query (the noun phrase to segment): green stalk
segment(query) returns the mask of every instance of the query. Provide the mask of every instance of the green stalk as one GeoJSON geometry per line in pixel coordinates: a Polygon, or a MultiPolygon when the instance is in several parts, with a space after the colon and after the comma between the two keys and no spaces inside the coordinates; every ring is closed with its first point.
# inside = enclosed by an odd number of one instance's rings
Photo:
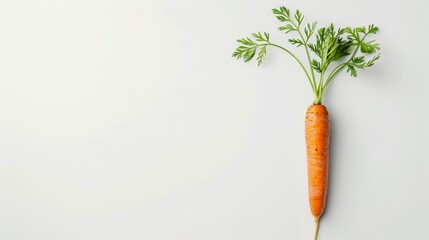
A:
{"type": "Polygon", "coordinates": [[[318,99],[320,98],[319,94],[317,90],[317,86],[315,78],[314,69],[311,64],[311,59],[309,51],[307,44],[307,42],[304,38],[299,28],[294,22],[295,21],[291,21],[292,25],[293,24],[297,31],[301,39],[304,44],[305,49],[307,57],[307,58],[310,68],[312,79],[313,85],[315,86],[313,89],[314,94],[316,99],[318,99]]]}
{"type": "Polygon", "coordinates": [[[314,104],[321,104],[322,102],[323,95],[322,88],[324,80],[324,78],[325,70],[323,70],[320,74],[320,78],[318,87],[317,92],[318,90],[318,97],[314,102],[314,104]]]}
{"type": "Polygon", "coordinates": [[[279,48],[283,50],[293,57],[298,63],[301,67],[305,73],[307,77],[314,92],[316,93],[316,89],[315,82],[314,84],[307,70],[303,64],[292,52],[285,48],[279,45],[271,43],[263,44],[263,45],[268,46],[266,45],[273,46],[279,48]]]}

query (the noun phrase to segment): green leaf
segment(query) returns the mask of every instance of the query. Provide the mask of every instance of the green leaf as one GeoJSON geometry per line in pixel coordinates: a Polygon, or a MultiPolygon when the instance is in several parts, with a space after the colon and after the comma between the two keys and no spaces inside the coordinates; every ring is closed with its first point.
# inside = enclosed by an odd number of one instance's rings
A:
{"type": "Polygon", "coordinates": [[[331,24],[326,28],[321,28],[317,31],[315,43],[308,43],[307,45],[321,60],[322,65],[321,66],[322,71],[327,69],[329,65],[333,62],[337,61],[350,54],[350,50],[352,46],[352,42],[349,40],[343,39],[342,35],[345,33],[346,29],[342,28],[335,29],[335,25],[331,24]]]}
{"type": "Polygon", "coordinates": [[[274,15],[275,14],[277,19],[282,22],[290,21],[290,13],[289,9],[285,8],[283,6],[278,9],[275,9],[275,7],[272,11],[274,15]]]}
{"type": "Polygon", "coordinates": [[[352,58],[349,64],[356,68],[363,69],[364,69],[366,65],[365,61],[365,57],[363,56],[358,56],[360,57],[356,57],[352,58]]]}
{"type": "Polygon", "coordinates": [[[289,21],[290,20],[286,17],[281,15],[279,15],[275,17],[280,21],[283,22],[289,21]]]}
{"type": "Polygon", "coordinates": [[[256,41],[262,41],[263,40],[261,35],[260,32],[256,32],[258,33],[254,33],[250,34],[255,38],[256,41]]]}
{"type": "Polygon", "coordinates": [[[255,48],[251,48],[246,51],[243,56],[244,61],[247,62],[251,60],[254,56],[256,52],[256,46],[255,48]]]}
{"type": "Polygon", "coordinates": [[[239,42],[241,44],[237,47],[232,56],[237,58],[238,59],[242,59],[246,62],[250,61],[253,57],[255,54],[256,50],[259,45],[249,38],[247,36],[246,38],[242,38],[237,40],[238,44],[239,42]]]}
{"type": "Polygon", "coordinates": [[[283,22],[287,24],[278,28],[279,31],[285,31],[285,33],[288,33],[294,31],[299,31],[299,30],[304,18],[303,14],[298,10],[296,10],[294,15],[293,18],[291,18],[289,9],[285,7],[281,7],[278,9],[273,9],[272,11],[273,13],[280,22],[283,22]]]}
{"type": "Polygon", "coordinates": [[[374,65],[375,61],[376,61],[380,58],[380,54],[377,55],[371,59],[367,62],[366,62],[365,66],[366,64],[366,67],[370,67],[374,65]]]}
{"type": "Polygon", "coordinates": [[[242,58],[245,52],[248,51],[248,47],[244,46],[241,46],[237,47],[232,56],[237,58],[238,59],[242,58]]]}
{"type": "Polygon", "coordinates": [[[309,39],[313,34],[317,25],[317,22],[313,22],[312,24],[308,23],[306,27],[304,28],[304,32],[306,37],[306,41],[310,40],[309,39]]]}
{"type": "Polygon", "coordinates": [[[347,71],[348,73],[349,71],[352,77],[357,77],[357,72],[353,65],[348,64],[347,67],[348,68],[347,71]]]}
{"type": "Polygon", "coordinates": [[[297,30],[293,25],[289,24],[283,26],[281,26],[277,29],[280,31],[285,31],[285,33],[288,33],[292,31],[297,31],[297,30]]]}
{"type": "Polygon", "coordinates": [[[367,34],[376,34],[379,30],[380,29],[372,24],[368,26],[368,30],[367,34]]]}
{"type": "MultiPolygon", "coordinates": [[[[255,33],[253,33],[251,34],[256,41],[261,42],[268,43],[269,41],[269,33],[264,32],[263,34],[259,32],[255,33]]],[[[253,44],[257,44],[255,43],[253,42],[253,44]]]]}
{"type": "Polygon", "coordinates": [[[243,39],[238,39],[237,42],[241,43],[241,44],[249,46],[253,46],[257,44],[254,42],[249,38],[241,38],[243,39]]]}
{"type": "Polygon", "coordinates": [[[364,56],[358,56],[360,57],[356,57],[352,58],[352,62],[355,64],[360,64],[364,62],[365,58],[364,56]]]}
{"type": "Polygon", "coordinates": [[[314,59],[312,59],[311,64],[311,65],[314,69],[315,70],[319,73],[321,73],[322,69],[321,67],[321,63],[314,59]]]}
{"type": "Polygon", "coordinates": [[[260,50],[258,54],[257,59],[258,66],[265,60],[266,52],[266,46],[263,46],[260,50]]]}
{"type": "Polygon", "coordinates": [[[253,38],[254,39],[250,39],[249,37],[242,38],[237,40],[239,44],[239,45],[235,50],[232,56],[238,59],[242,59],[246,62],[247,62],[253,59],[257,52],[258,48],[260,48],[260,50],[258,54],[257,55],[257,61],[259,66],[265,58],[267,44],[269,44],[269,40],[270,36],[269,33],[263,32],[265,33],[257,32],[251,34],[253,38]]]}
{"type": "Polygon", "coordinates": [[[311,51],[313,51],[317,56],[321,57],[321,54],[319,46],[315,45],[317,44],[312,44],[310,43],[308,44],[307,44],[311,51]]]}
{"type": "Polygon", "coordinates": [[[304,17],[300,11],[298,10],[297,9],[294,16],[298,23],[298,26],[300,26],[304,18],[304,17]]]}
{"type": "Polygon", "coordinates": [[[304,43],[299,39],[291,38],[288,40],[292,45],[296,45],[298,47],[304,45],[304,43]]]}
{"type": "Polygon", "coordinates": [[[280,14],[285,16],[289,18],[290,18],[290,13],[289,9],[283,6],[282,5],[279,9],[277,14],[280,14]]]}
{"type": "Polygon", "coordinates": [[[380,49],[379,44],[374,43],[374,41],[370,41],[368,42],[361,42],[360,45],[361,49],[360,47],[362,53],[366,53],[370,54],[375,52],[380,49]]]}
{"type": "Polygon", "coordinates": [[[361,40],[360,35],[359,37],[359,32],[355,29],[350,28],[352,27],[346,27],[344,31],[344,32],[348,34],[347,38],[351,41],[355,43],[356,44],[358,44],[361,40]]]}
{"type": "Polygon", "coordinates": [[[365,34],[366,33],[366,29],[363,25],[363,27],[359,27],[354,30],[358,33],[361,33],[365,34]]]}
{"type": "Polygon", "coordinates": [[[270,35],[268,34],[270,33],[264,32],[264,35],[267,42],[269,42],[270,35]]]}

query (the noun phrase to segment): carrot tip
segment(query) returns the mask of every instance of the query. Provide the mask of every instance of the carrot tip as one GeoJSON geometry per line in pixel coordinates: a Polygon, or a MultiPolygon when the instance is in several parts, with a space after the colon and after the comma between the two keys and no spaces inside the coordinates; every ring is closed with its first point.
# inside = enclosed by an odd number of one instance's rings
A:
{"type": "Polygon", "coordinates": [[[319,225],[319,218],[315,219],[317,218],[314,219],[315,223],[315,229],[314,236],[314,240],[317,240],[318,229],[319,225]]]}

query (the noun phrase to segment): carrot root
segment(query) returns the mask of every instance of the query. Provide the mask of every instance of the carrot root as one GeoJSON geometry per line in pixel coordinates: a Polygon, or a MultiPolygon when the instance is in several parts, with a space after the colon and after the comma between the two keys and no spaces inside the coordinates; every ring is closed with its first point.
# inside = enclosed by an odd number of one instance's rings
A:
{"type": "Polygon", "coordinates": [[[317,240],[318,231],[319,223],[319,219],[315,220],[317,219],[313,220],[315,221],[315,227],[314,236],[314,240],[317,240]]]}
{"type": "Polygon", "coordinates": [[[306,114],[305,126],[307,154],[308,180],[308,185],[310,209],[315,221],[315,226],[314,239],[317,239],[319,221],[325,207],[328,182],[329,160],[329,145],[330,131],[329,116],[326,107],[320,104],[314,104],[308,107],[306,114]]]}

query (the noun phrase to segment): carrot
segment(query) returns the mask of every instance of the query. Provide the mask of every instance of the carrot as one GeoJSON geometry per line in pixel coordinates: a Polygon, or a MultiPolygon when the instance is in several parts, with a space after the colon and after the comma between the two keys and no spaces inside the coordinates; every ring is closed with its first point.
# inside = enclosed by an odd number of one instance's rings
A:
{"type": "Polygon", "coordinates": [[[320,104],[313,104],[307,108],[305,123],[305,133],[307,157],[308,179],[308,185],[310,208],[316,224],[315,237],[316,239],[319,220],[324,210],[326,200],[328,180],[329,158],[329,150],[330,128],[329,117],[328,112],[325,106],[320,104]]]}
{"type": "Polygon", "coordinates": [[[328,181],[330,127],[327,108],[322,103],[322,99],[327,88],[333,79],[344,69],[353,77],[357,77],[357,70],[371,67],[379,59],[380,54],[374,56],[367,60],[365,55],[377,53],[380,49],[379,44],[367,39],[370,35],[376,34],[379,29],[372,24],[355,28],[348,27],[344,28],[336,28],[333,24],[317,29],[317,22],[304,23],[304,15],[297,9],[293,15],[286,6],[271,10],[277,19],[284,24],[277,29],[287,34],[296,34],[287,40],[291,45],[304,48],[306,57],[304,61],[300,59],[286,47],[271,42],[269,33],[263,32],[252,33],[252,37],[246,37],[236,40],[239,44],[232,56],[247,62],[255,57],[259,66],[264,61],[268,47],[279,49],[285,52],[295,60],[303,71],[313,91],[314,96],[313,105],[309,106],[306,113],[305,128],[309,195],[310,209],[315,222],[315,229],[314,240],[317,236],[319,222],[324,210],[326,201],[328,181]]]}

